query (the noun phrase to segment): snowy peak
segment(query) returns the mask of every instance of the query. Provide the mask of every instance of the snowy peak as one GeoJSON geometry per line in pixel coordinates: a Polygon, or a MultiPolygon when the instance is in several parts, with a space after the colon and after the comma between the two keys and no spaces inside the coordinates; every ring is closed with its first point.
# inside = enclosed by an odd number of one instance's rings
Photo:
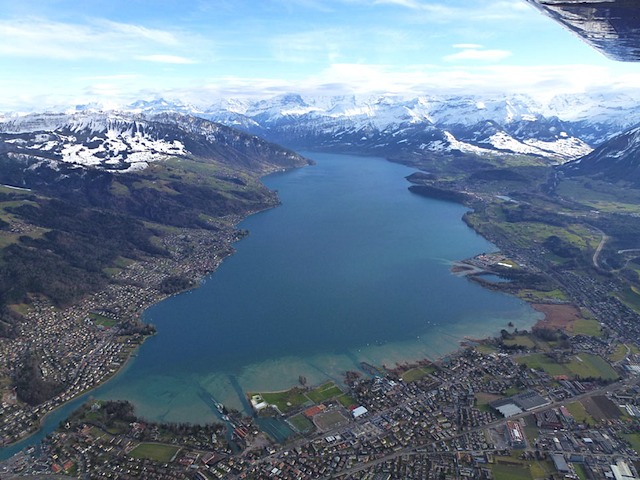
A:
{"type": "Polygon", "coordinates": [[[130,104],[123,113],[103,113],[88,105],[86,110],[69,115],[57,114],[7,118],[0,124],[0,132],[20,133],[66,129],[60,133],[68,136],[60,141],[69,141],[79,131],[112,132],[96,149],[88,148],[56,153],[62,158],[78,163],[105,164],[100,155],[111,158],[113,169],[129,168],[127,159],[114,153],[130,150],[140,169],[147,162],[163,155],[182,155],[202,148],[197,141],[190,143],[179,135],[157,136],[152,129],[133,127],[127,123],[134,119],[142,124],[158,116],[180,129],[186,128],[169,118],[176,113],[211,120],[290,147],[376,154],[390,156],[432,151],[443,154],[472,153],[476,155],[533,155],[545,158],[552,163],[563,163],[586,155],[597,145],[640,122],[640,104],[623,93],[609,92],[596,95],[560,95],[543,101],[527,95],[427,95],[408,97],[392,94],[323,96],[292,93],[257,100],[228,98],[200,109],[179,101],[163,99],[143,100],[130,104]],[[140,134],[154,144],[142,143],[140,134]]]}
{"type": "Polygon", "coordinates": [[[603,144],[585,156],[562,166],[561,170],[568,176],[592,176],[614,182],[629,182],[640,187],[640,127],[636,127],[616,136],[603,144]]]}
{"type": "Polygon", "coordinates": [[[194,106],[177,101],[169,101],[162,98],[148,101],[146,100],[139,100],[129,105],[125,109],[126,111],[134,113],[154,114],[166,112],[172,112],[186,114],[197,114],[202,112],[194,106]]]}
{"type": "Polygon", "coordinates": [[[131,119],[123,115],[90,113],[86,114],[78,114],[69,115],[30,115],[0,125],[5,151],[11,156],[30,155],[43,157],[50,161],[58,161],[79,166],[92,167],[113,171],[125,172],[144,169],[152,162],[161,160],[169,156],[183,156],[187,154],[184,144],[176,139],[164,138],[158,134],[154,125],[142,119],[131,119]]]}
{"type": "MultiPolygon", "coordinates": [[[[497,154],[502,155],[522,154],[546,157],[552,162],[563,162],[585,155],[591,151],[589,143],[580,136],[585,129],[580,130],[554,116],[545,116],[543,112],[549,109],[529,96],[523,95],[485,97],[469,96],[425,96],[409,98],[394,95],[317,97],[288,94],[254,102],[243,102],[241,106],[231,104],[227,107],[221,104],[207,109],[205,116],[216,121],[235,126],[278,143],[301,148],[324,148],[392,155],[409,152],[431,151],[445,154],[459,152],[481,155],[497,154]]],[[[589,139],[595,138],[594,129],[588,128],[589,139]]]]}
{"type": "Polygon", "coordinates": [[[163,113],[150,116],[126,113],[92,113],[28,115],[11,119],[0,124],[0,154],[5,154],[11,158],[35,161],[48,164],[54,168],[58,162],[77,167],[88,167],[121,173],[144,169],[151,163],[169,159],[195,156],[207,158],[239,168],[243,167],[259,172],[273,170],[272,163],[279,166],[288,167],[305,163],[297,155],[243,132],[199,118],[173,113],[163,113]]]}

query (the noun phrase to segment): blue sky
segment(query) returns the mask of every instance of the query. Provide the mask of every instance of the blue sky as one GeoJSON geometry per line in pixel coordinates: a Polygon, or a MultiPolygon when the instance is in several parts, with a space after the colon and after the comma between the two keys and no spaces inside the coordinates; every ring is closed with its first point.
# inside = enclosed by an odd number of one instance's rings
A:
{"type": "Polygon", "coordinates": [[[640,84],[640,65],[610,61],[521,0],[179,0],[20,0],[0,0],[0,111],[40,109],[79,103],[100,102],[107,106],[160,97],[179,99],[203,106],[223,97],[265,96],[286,92],[333,94],[387,92],[411,95],[447,92],[489,92],[515,91],[544,95],[593,89],[633,89],[640,84]]]}

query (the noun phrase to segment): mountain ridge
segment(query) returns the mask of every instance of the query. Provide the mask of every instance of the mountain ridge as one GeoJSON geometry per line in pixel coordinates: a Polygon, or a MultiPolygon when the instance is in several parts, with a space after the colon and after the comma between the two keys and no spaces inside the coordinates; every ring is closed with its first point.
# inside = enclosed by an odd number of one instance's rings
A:
{"type": "MultiPolygon", "coordinates": [[[[449,155],[465,154],[482,155],[532,155],[547,159],[551,163],[562,163],[585,156],[596,146],[640,122],[640,106],[633,98],[622,93],[609,92],[592,95],[559,95],[544,101],[525,94],[501,95],[426,95],[410,97],[392,94],[366,95],[307,95],[292,93],[257,99],[237,98],[221,99],[207,106],[189,104],[180,100],[138,100],[108,113],[115,115],[136,115],[143,118],[178,114],[210,120],[295,149],[313,149],[374,154],[386,157],[409,153],[449,155]]],[[[99,114],[100,105],[77,105],[66,114],[99,114]]],[[[0,132],[6,124],[26,124],[20,115],[6,115],[0,118],[0,132]]],[[[49,121],[56,117],[50,114],[49,121]]]]}
{"type": "Polygon", "coordinates": [[[91,167],[117,172],[142,170],[152,163],[169,158],[182,158],[195,155],[213,158],[230,167],[243,165],[261,174],[268,173],[278,167],[288,168],[302,164],[299,155],[251,135],[232,128],[203,119],[172,112],[167,112],[150,115],[124,112],[80,112],[72,114],[35,114],[19,117],[0,123],[0,153],[18,159],[30,158],[53,164],[60,162],[79,167],[91,167]]]}
{"type": "MultiPolygon", "coordinates": [[[[264,99],[227,99],[198,110],[194,115],[232,126],[275,142],[295,148],[315,147],[320,149],[358,151],[389,156],[402,152],[436,152],[442,154],[470,153],[478,155],[502,155],[525,154],[548,158],[553,162],[561,163],[584,156],[595,146],[640,121],[640,108],[632,98],[621,94],[604,94],[593,97],[586,95],[558,95],[545,103],[527,95],[493,96],[457,95],[404,97],[399,95],[364,95],[308,96],[297,94],[284,94],[264,99]],[[488,122],[495,128],[491,134],[481,135],[488,122]]],[[[145,103],[146,113],[167,108],[167,100],[145,103]]],[[[185,105],[178,103],[176,109],[185,105]]]]}
{"type": "Polygon", "coordinates": [[[640,187],[640,127],[634,127],[608,140],[587,155],[563,165],[560,170],[566,177],[586,176],[615,183],[620,182],[636,187],[640,187]]]}

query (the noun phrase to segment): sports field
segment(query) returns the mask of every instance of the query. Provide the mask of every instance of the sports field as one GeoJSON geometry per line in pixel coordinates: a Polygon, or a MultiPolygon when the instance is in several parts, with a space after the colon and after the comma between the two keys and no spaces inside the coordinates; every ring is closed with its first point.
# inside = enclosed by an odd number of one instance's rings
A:
{"type": "Polygon", "coordinates": [[[130,452],[129,455],[134,458],[155,460],[155,461],[163,463],[168,463],[180,449],[180,447],[165,444],[151,443],[141,443],[130,452]]]}

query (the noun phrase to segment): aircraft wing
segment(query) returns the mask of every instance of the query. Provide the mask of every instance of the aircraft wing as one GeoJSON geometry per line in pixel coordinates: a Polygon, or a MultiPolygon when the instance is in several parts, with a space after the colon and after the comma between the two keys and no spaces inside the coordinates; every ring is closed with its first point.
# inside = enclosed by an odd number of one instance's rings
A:
{"type": "Polygon", "coordinates": [[[640,61],[640,0],[525,0],[576,34],[589,44],[611,59],[622,61],[640,61]]]}

